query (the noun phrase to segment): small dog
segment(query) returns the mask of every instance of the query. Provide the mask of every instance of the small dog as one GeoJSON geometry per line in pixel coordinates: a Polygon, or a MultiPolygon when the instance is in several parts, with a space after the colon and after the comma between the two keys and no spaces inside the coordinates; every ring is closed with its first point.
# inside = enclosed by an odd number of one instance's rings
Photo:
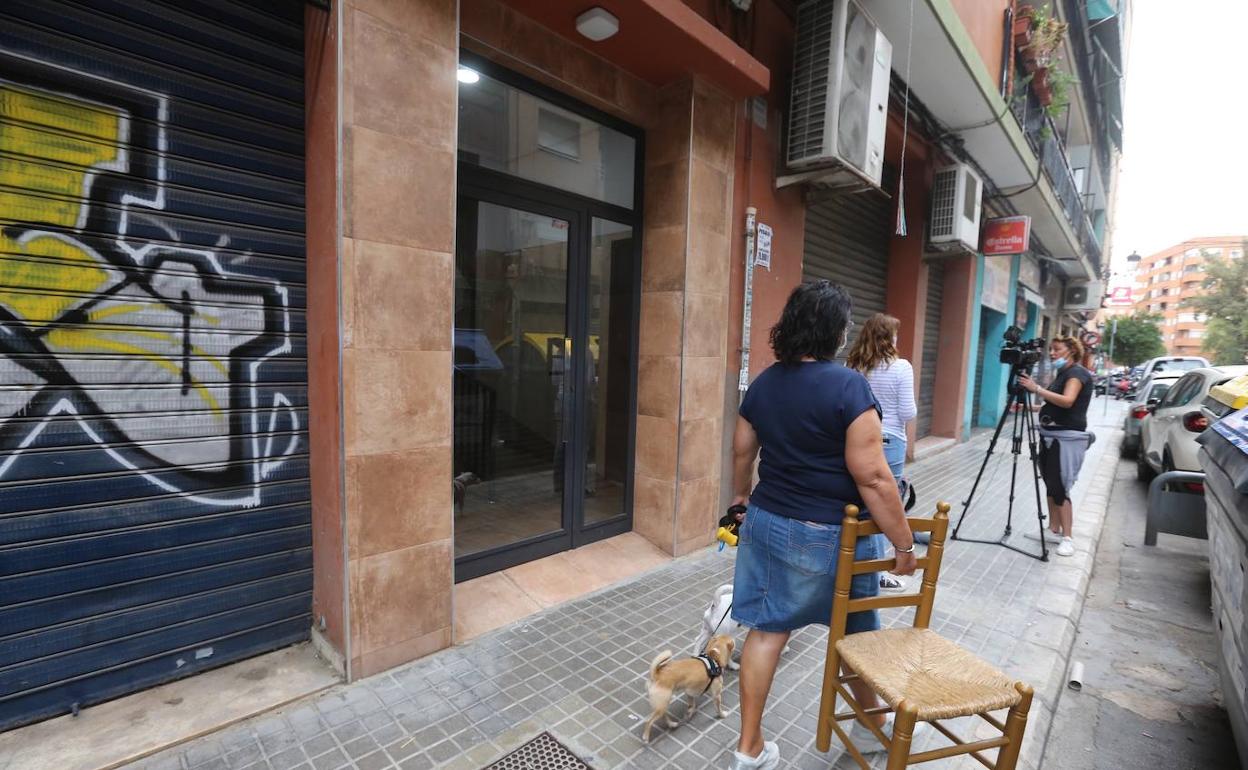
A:
{"type": "MultiPolygon", "coordinates": [[[[733,598],[733,584],[724,584],[717,588],[713,600],[704,612],[700,630],[694,646],[695,654],[700,654],[713,635],[720,634],[735,637],[740,625],[731,616],[731,609],[733,598]]],[[[730,670],[739,670],[739,664],[730,659],[728,665],[730,670]]],[[[785,654],[790,650],[787,644],[784,649],[785,654]]]]}
{"type": "MultiPolygon", "coordinates": [[[[730,636],[718,635],[710,639],[705,654],[715,665],[716,671],[708,671],[708,665],[698,658],[674,659],[671,651],[663,651],[651,662],[648,690],[652,713],[645,724],[642,735],[643,742],[648,742],[653,724],[661,716],[666,716],[672,698],[679,692],[684,692],[688,708],[685,720],[691,719],[696,712],[698,699],[706,692],[711,692],[717,711],[717,718],[724,718],[726,714],[722,704],[723,672],[731,658],[735,643],[730,636]]],[[[680,723],[668,716],[666,721],[669,727],[676,728],[680,723]]]]}

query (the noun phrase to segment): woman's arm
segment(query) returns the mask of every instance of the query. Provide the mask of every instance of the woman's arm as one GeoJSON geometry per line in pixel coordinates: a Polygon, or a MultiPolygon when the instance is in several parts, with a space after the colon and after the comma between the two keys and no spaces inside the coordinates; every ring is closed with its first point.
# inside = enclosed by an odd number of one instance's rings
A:
{"type": "Polygon", "coordinates": [[[1073,406],[1083,386],[1083,382],[1077,378],[1070,378],[1066,383],[1061,394],[1042,388],[1036,382],[1026,375],[1019,375],[1019,383],[1026,389],[1038,395],[1045,401],[1061,408],[1069,408],[1073,406]]]}
{"type": "Polygon", "coordinates": [[[913,574],[916,564],[914,553],[903,552],[913,548],[914,540],[905,516],[897,485],[883,454],[881,424],[878,413],[873,409],[867,409],[852,422],[847,432],[845,455],[847,467],[873,520],[897,550],[897,567],[893,573],[901,575],[913,574]]]}
{"type": "Polygon", "coordinates": [[[898,416],[904,425],[917,417],[917,409],[914,392],[914,371],[912,365],[904,359],[898,359],[897,373],[899,378],[898,402],[898,416]]]}
{"type": "Polygon", "coordinates": [[[753,466],[759,450],[759,442],[755,431],[752,426],[744,417],[738,416],[733,441],[733,505],[746,504],[750,494],[753,477],[753,466]]]}

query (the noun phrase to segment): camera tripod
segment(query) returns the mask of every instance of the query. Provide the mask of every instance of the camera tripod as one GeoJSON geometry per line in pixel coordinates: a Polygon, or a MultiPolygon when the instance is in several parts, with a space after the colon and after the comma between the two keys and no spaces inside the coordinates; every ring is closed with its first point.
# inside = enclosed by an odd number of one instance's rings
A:
{"type": "Polygon", "coordinates": [[[1038,430],[1030,402],[1030,393],[1017,384],[1017,372],[1011,372],[1008,382],[1010,397],[1005,406],[969,494],[963,504],[963,510],[952,534],[953,540],[999,545],[1027,556],[1048,562],[1048,549],[1044,536],[1045,520],[1046,516],[1041,504],[1040,482],[1038,470],[1038,430]],[[1011,454],[1012,458],[1010,487],[1005,528],[999,539],[993,540],[960,537],[959,532],[966,518],[978,487],[1006,423],[1012,412],[1011,454]],[[1036,503],[1037,519],[1039,528],[1040,554],[1038,555],[1007,542],[1012,532],[1012,516],[1016,490],[1018,457],[1022,454],[1022,443],[1025,437],[1028,445],[1036,503]]]}

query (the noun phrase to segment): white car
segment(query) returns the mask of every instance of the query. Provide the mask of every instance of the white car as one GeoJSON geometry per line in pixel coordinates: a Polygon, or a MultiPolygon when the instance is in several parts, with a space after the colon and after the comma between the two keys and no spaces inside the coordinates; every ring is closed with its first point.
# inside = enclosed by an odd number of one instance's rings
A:
{"type": "Polygon", "coordinates": [[[1200,406],[1211,388],[1243,374],[1248,374],[1248,366],[1227,366],[1223,367],[1204,367],[1187,371],[1166,393],[1141,422],[1139,450],[1137,457],[1138,477],[1148,482],[1155,474],[1171,470],[1199,471],[1197,436],[1207,428],[1210,421],[1200,406]]]}
{"type": "Polygon", "coordinates": [[[1155,374],[1147,380],[1143,381],[1136,391],[1136,395],[1130,405],[1124,418],[1124,436],[1120,449],[1122,457],[1134,457],[1140,445],[1141,423],[1150,413],[1150,407],[1158,405],[1168,391],[1185,373],[1177,371],[1173,372],[1163,371],[1155,374]]]}

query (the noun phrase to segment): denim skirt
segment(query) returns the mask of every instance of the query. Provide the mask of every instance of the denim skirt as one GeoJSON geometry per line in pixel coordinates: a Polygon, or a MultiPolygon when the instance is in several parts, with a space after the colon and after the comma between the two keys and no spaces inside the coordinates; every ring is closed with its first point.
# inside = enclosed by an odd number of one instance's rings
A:
{"type": "MultiPolygon", "coordinates": [[[[830,625],[842,526],[801,520],[778,515],[750,504],[741,527],[735,568],[732,619],[750,628],[774,632],[790,631],[812,624],[830,625]]],[[[871,597],[879,594],[879,572],[853,576],[850,594],[852,598],[871,597]]],[[[858,539],[855,556],[859,560],[883,558],[885,549],[882,534],[858,539]]],[[[847,623],[847,633],[878,630],[880,626],[878,611],[850,613],[847,623]]]]}

